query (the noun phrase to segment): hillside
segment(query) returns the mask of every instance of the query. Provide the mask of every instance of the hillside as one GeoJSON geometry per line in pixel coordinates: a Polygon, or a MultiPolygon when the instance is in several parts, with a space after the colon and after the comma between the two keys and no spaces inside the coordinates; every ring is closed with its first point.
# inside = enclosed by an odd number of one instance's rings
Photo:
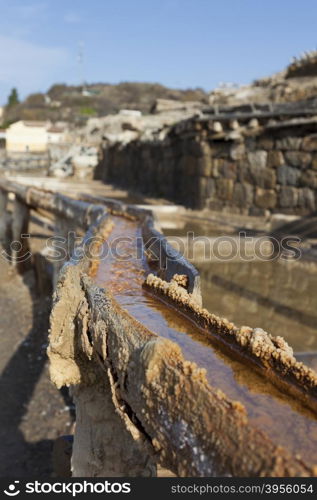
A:
{"type": "Polygon", "coordinates": [[[64,84],[55,84],[45,93],[32,94],[19,104],[6,108],[4,120],[8,123],[18,119],[33,120],[44,120],[49,119],[53,121],[64,120],[79,124],[91,117],[96,117],[118,112],[121,109],[137,109],[145,113],[149,113],[156,99],[160,98],[184,101],[197,101],[208,104],[208,95],[201,88],[184,90],[172,89],[156,83],[144,83],[124,82],[116,85],[99,83],[82,86],[71,86],[64,84]]]}
{"type": "Polygon", "coordinates": [[[226,84],[208,93],[201,88],[189,89],[172,89],[157,83],[123,82],[117,84],[97,83],[74,86],[63,84],[55,84],[45,93],[37,93],[29,95],[23,102],[6,107],[4,117],[4,125],[19,119],[36,120],[67,121],[76,125],[84,124],[88,118],[103,116],[116,113],[121,109],[136,109],[148,114],[157,99],[175,100],[183,102],[198,102],[204,105],[219,106],[235,106],[260,104],[297,103],[300,107],[304,101],[317,99],[317,51],[306,52],[298,58],[294,58],[292,62],[283,70],[266,78],[259,79],[248,85],[239,86],[230,84],[226,84]]]}

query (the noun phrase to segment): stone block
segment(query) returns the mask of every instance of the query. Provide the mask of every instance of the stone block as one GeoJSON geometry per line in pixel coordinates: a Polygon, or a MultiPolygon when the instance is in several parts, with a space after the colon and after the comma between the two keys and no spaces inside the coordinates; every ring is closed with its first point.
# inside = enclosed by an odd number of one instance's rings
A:
{"type": "Polygon", "coordinates": [[[252,181],[250,177],[249,170],[249,164],[247,160],[246,159],[244,160],[237,161],[237,178],[239,182],[247,182],[251,183],[252,181]]]}
{"type": "Polygon", "coordinates": [[[294,167],[298,167],[303,169],[307,168],[310,164],[312,160],[312,157],[310,153],[299,151],[286,151],[285,154],[286,163],[287,163],[294,167]]]}
{"type": "Polygon", "coordinates": [[[276,147],[277,149],[286,150],[299,150],[301,147],[302,142],[302,138],[298,137],[283,137],[285,138],[277,139],[276,142],[276,147]]]}
{"type": "Polygon", "coordinates": [[[271,137],[265,136],[259,136],[257,139],[257,147],[260,149],[269,150],[273,149],[274,145],[274,141],[271,137]]]}
{"type": "Polygon", "coordinates": [[[200,143],[200,147],[201,149],[202,155],[206,156],[211,155],[211,150],[210,143],[208,141],[204,140],[203,139],[200,143]]]}
{"type": "Polygon", "coordinates": [[[270,168],[275,168],[277,167],[285,164],[284,157],[282,152],[277,150],[273,150],[268,152],[267,166],[270,168]]]}
{"type": "Polygon", "coordinates": [[[240,207],[246,207],[252,205],[254,197],[254,188],[252,185],[244,183],[236,183],[234,186],[233,193],[233,197],[232,199],[234,204],[240,207]]]}
{"type": "Polygon", "coordinates": [[[237,167],[236,163],[230,162],[225,160],[221,166],[220,169],[220,176],[230,179],[236,179],[237,175],[237,167]]]}
{"type": "Polygon", "coordinates": [[[259,150],[255,151],[251,151],[247,153],[248,160],[251,166],[257,168],[265,168],[267,164],[267,158],[268,154],[267,151],[263,150],[259,150]]]}
{"type": "Polygon", "coordinates": [[[201,157],[196,159],[198,170],[199,175],[205,176],[207,177],[211,176],[212,172],[213,165],[211,156],[205,154],[205,155],[201,157]]]}
{"type": "Polygon", "coordinates": [[[288,186],[282,186],[279,195],[279,203],[280,207],[285,208],[289,207],[292,208],[296,207],[298,203],[298,189],[288,186]]]}
{"type": "Polygon", "coordinates": [[[277,202],[277,195],[274,189],[265,189],[258,187],[257,186],[255,193],[255,203],[257,207],[265,209],[272,209],[276,206],[277,202]]]}
{"type": "Polygon", "coordinates": [[[235,182],[231,179],[220,178],[216,179],[216,189],[217,197],[220,199],[224,200],[228,200],[228,201],[232,199],[234,183],[235,182]]]}
{"type": "Polygon", "coordinates": [[[243,158],[245,154],[245,144],[242,142],[235,142],[231,145],[230,152],[230,158],[233,160],[239,160],[243,158]]]}
{"type": "Polygon", "coordinates": [[[313,134],[303,138],[302,145],[302,149],[305,151],[317,151],[317,134],[313,134]]]}
{"type": "Polygon", "coordinates": [[[250,119],[247,126],[249,127],[247,128],[254,129],[258,129],[260,125],[259,120],[257,118],[254,118],[250,119]]]}
{"type": "Polygon", "coordinates": [[[286,165],[282,165],[277,168],[277,182],[282,185],[290,185],[295,186],[299,183],[298,182],[301,175],[301,171],[299,169],[295,168],[286,165]]]}
{"type": "Polygon", "coordinates": [[[312,165],[311,165],[314,170],[317,170],[317,154],[315,154],[314,156],[313,154],[312,161],[312,165]]]}
{"type": "Polygon", "coordinates": [[[233,162],[231,162],[223,158],[214,158],[212,162],[212,173],[211,175],[216,178],[219,177],[223,177],[231,179],[236,179],[237,175],[237,164],[233,162]]]}
{"type": "Polygon", "coordinates": [[[203,199],[207,199],[213,197],[215,193],[215,180],[211,178],[203,177],[199,177],[198,179],[198,183],[199,197],[203,199]]]}
{"type": "Polygon", "coordinates": [[[222,167],[225,161],[224,159],[220,158],[214,158],[212,162],[213,165],[212,170],[212,176],[216,178],[219,177],[220,177],[222,167]]]}
{"type": "Polygon", "coordinates": [[[256,138],[251,136],[245,138],[245,144],[246,150],[250,152],[254,152],[257,148],[256,138]]]}
{"type": "Polygon", "coordinates": [[[316,208],[316,204],[314,191],[306,187],[298,190],[298,206],[305,208],[313,212],[316,208]]]}
{"type": "Polygon", "coordinates": [[[310,169],[303,172],[300,178],[300,182],[302,186],[306,187],[306,186],[310,188],[317,189],[317,171],[310,169]]]}
{"type": "Polygon", "coordinates": [[[264,168],[258,167],[251,165],[248,172],[247,179],[253,184],[257,186],[262,188],[269,189],[274,188],[276,184],[276,173],[274,169],[264,168]]]}

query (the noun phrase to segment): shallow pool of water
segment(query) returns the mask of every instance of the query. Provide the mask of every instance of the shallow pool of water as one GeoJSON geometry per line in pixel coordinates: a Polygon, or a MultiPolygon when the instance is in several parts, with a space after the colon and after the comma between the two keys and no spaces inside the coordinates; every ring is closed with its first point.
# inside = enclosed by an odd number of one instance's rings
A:
{"type": "Polygon", "coordinates": [[[250,263],[240,262],[217,262],[200,264],[196,267],[200,270],[204,306],[215,314],[226,317],[238,325],[247,325],[253,327],[260,327],[275,335],[283,336],[297,352],[317,351],[317,271],[309,274],[295,264],[275,261],[271,262],[263,262],[259,261],[250,263]]]}
{"type": "MultiPolygon", "coordinates": [[[[248,262],[242,260],[224,261],[214,259],[203,262],[193,262],[199,271],[201,276],[203,303],[208,310],[220,316],[225,317],[239,326],[246,325],[253,327],[260,327],[275,335],[279,335],[285,338],[297,353],[316,353],[316,357],[307,356],[308,363],[317,365],[317,265],[310,264],[309,272],[295,262],[283,262],[279,259],[268,261],[255,260],[248,262]]],[[[210,223],[185,221],[176,229],[165,229],[163,224],[164,233],[170,237],[185,237],[190,231],[194,232],[195,237],[202,236],[216,237],[228,234],[229,228],[224,226],[225,232],[221,231],[219,223],[210,223]]]]}

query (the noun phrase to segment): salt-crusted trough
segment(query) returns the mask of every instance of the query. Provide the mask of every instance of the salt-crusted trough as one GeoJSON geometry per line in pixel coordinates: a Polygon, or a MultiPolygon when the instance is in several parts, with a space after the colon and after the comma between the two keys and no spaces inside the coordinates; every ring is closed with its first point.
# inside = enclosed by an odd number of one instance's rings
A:
{"type": "MultiPolygon", "coordinates": [[[[109,200],[84,196],[78,201],[59,194],[2,181],[0,185],[1,221],[1,239],[7,248],[9,235],[22,240],[20,234],[27,232],[30,209],[51,218],[57,235],[65,237],[64,244],[68,244],[67,235],[70,230],[81,236],[80,243],[71,247],[71,257],[65,261],[53,261],[56,285],[54,294],[49,349],[51,379],[57,387],[70,386],[76,403],[76,425],[72,462],[73,476],[151,476],[156,474],[156,465],[160,464],[180,476],[312,476],[317,474],[317,456],[316,373],[295,359],[292,350],[282,338],[272,336],[259,328],[237,327],[226,320],[219,318],[202,308],[198,274],[195,268],[170,247],[157,228],[151,212],[109,200]],[[7,193],[15,194],[13,216],[8,209],[7,193]]],[[[19,259],[20,250],[12,250],[12,263],[24,267],[19,259]]],[[[27,250],[24,240],[23,253],[27,250]]]]}

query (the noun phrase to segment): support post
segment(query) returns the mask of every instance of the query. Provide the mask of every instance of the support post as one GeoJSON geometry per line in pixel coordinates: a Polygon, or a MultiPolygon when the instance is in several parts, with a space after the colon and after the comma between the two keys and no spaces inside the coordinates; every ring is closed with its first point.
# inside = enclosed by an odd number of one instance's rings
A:
{"type": "Polygon", "coordinates": [[[12,239],[11,234],[11,216],[7,209],[8,197],[8,193],[0,188],[0,242],[3,248],[2,257],[10,260],[11,253],[10,248],[10,244],[12,239]]]}
{"type": "Polygon", "coordinates": [[[72,393],[76,407],[76,423],[72,459],[72,477],[145,477],[156,476],[156,465],[153,459],[148,453],[144,444],[144,436],[131,422],[130,429],[120,414],[120,408],[115,406],[112,397],[111,386],[106,374],[101,370],[97,369],[96,382],[88,386],[80,385],[72,387],[72,393]]]}
{"type": "Polygon", "coordinates": [[[17,197],[14,202],[12,226],[11,260],[14,267],[21,273],[22,273],[29,269],[31,265],[31,254],[29,246],[29,240],[30,236],[28,232],[29,224],[29,207],[17,197]]]}

